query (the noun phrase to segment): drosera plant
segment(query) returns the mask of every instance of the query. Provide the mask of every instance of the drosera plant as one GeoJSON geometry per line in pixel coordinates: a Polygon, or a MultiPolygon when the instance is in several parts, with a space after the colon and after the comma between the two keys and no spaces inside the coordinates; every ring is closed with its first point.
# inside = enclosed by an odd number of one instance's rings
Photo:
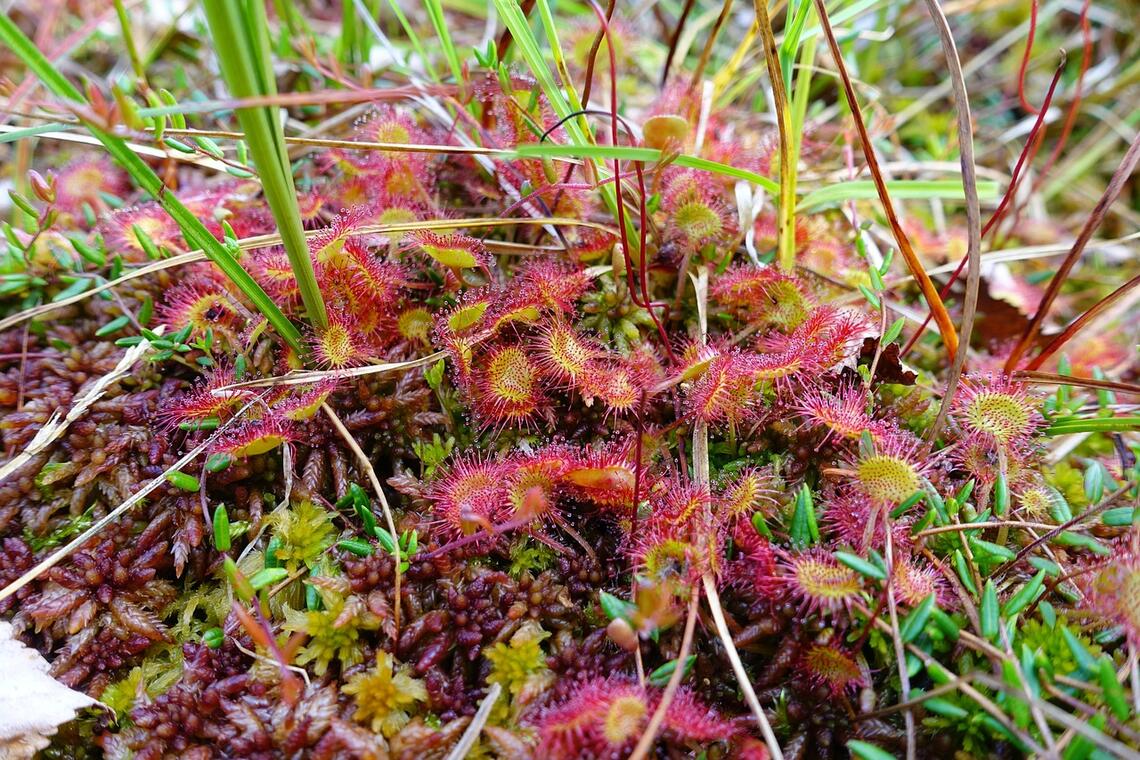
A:
{"type": "MultiPolygon", "coordinates": [[[[931,17],[878,3],[658,7],[651,22],[610,7],[345,3],[331,13],[294,4],[206,3],[206,23],[181,29],[177,45],[213,39],[228,100],[215,100],[210,66],[184,61],[116,7],[133,86],[85,86],[86,106],[27,100],[2,140],[41,139],[15,156],[15,218],[3,231],[18,275],[0,297],[11,331],[0,333],[0,439],[15,458],[0,471],[0,612],[52,662],[52,675],[113,705],[114,719],[84,714],[48,751],[210,758],[222,740],[234,756],[770,757],[1127,756],[1136,749],[1135,583],[1137,470],[1129,328],[1111,313],[1131,292],[1108,284],[1116,243],[1089,242],[1089,255],[1045,291],[1069,362],[1023,344],[1047,256],[1074,224],[1091,235],[1083,184],[1047,198],[1004,177],[1027,127],[1020,93],[1044,87],[1035,64],[1012,80],[1001,65],[1022,35],[1008,8],[960,8],[952,29],[965,58],[948,83],[922,37],[931,17]],[[961,152],[949,124],[981,72],[998,83],[970,120],[984,169],[1017,203],[992,244],[993,268],[931,298],[970,236],[978,211],[952,168],[961,152]],[[58,136],[89,126],[127,163],[135,190],[107,162],[63,158],[58,136]],[[164,209],[179,204],[261,290],[242,288],[164,209]],[[925,306],[938,315],[941,335],[918,328],[925,306]],[[951,333],[977,297],[978,325],[951,333]],[[841,93],[817,67],[837,68],[841,93]]],[[[2,32],[34,72],[59,85],[50,28],[40,56],[12,30],[29,19],[17,3],[2,32]]],[[[1128,68],[1102,71],[1095,105],[1127,125],[1128,68]]],[[[114,69],[95,38],[66,49],[94,79],[114,69]]],[[[1098,157],[1118,150],[1085,115],[1071,136],[1098,157]]],[[[1061,44],[1067,15],[1031,22],[1039,44],[1061,44]]],[[[1103,33],[1096,50],[1133,54],[1103,33]]],[[[1089,18],[1099,28],[1116,10],[1106,2],[1089,18]]],[[[1035,114],[1029,143],[1052,138],[1035,114]]]]}

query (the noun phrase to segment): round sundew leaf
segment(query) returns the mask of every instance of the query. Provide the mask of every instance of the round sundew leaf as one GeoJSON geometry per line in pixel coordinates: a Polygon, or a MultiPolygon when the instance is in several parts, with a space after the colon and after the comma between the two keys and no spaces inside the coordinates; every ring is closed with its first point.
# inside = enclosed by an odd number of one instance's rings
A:
{"type": "Polygon", "coordinates": [[[467,247],[460,245],[441,245],[422,243],[421,248],[434,260],[446,267],[461,269],[478,267],[480,262],[476,255],[467,247]]]}
{"type": "Polygon", "coordinates": [[[255,438],[238,446],[226,452],[232,456],[239,458],[258,455],[266,453],[278,447],[286,441],[285,436],[274,434],[266,434],[255,438]]]}

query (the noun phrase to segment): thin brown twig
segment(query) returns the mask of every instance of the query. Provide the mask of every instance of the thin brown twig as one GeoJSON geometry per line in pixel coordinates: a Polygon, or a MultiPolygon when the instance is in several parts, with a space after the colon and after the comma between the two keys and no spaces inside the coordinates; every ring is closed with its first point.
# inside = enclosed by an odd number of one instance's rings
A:
{"type": "Polygon", "coordinates": [[[778,133],[780,195],[778,207],[777,232],[777,260],[780,268],[787,272],[794,268],[796,248],[795,231],[795,174],[793,140],[786,90],[773,28],[767,7],[768,0],[754,0],[758,26],[773,97],[778,133]]]}
{"type": "Polygon", "coordinates": [[[101,531],[105,527],[131,508],[142,501],[146,496],[166,483],[166,476],[173,472],[180,470],[206,451],[227,428],[241,419],[245,411],[262,400],[260,396],[247,403],[230,418],[211,433],[209,437],[93,524],[86,530],[24,573],[18,578],[0,590],[0,602],[8,598],[64,559],[101,531]]]}
{"type": "MultiPolygon", "coordinates": [[[[745,699],[762,733],[772,760],[783,760],[782,751],[769,722],[760,704],[750,679],[744,667],[730,632],[712,573],[707,571],[702,575],[702,584],[717,631],[745,699]]],[[[693,429],[693,461],[695,482],[707,485],[710,479],[710,467],[708,445],[708,428],[704,422],[698,420],[693,429]]],[[[702,264],[696,272],[689,275],[693,283],[698,312],[699,338],[702,343],[707,343],[708,325],[708,267],[702,264]]],[[[711,514],[706,513],[706,520],[711,520],[711,514]]],[[[683,452],[680,460],[684,463],[683,452]]]]}
{"type": "Polygon", "coordinates": [[[923,530],[913,535],[914,539],[945,533],[999,527],[1035,528],[1045,530],[1051,529],[1057,526],[1048,524],[1016,521],[988,521],[976,523],[963,523],[940,526],[923,530]]]}
{"type": "Polygon", "coordinates": [[[926,0],[926,5],[938,31],[953,88],[957,119],[957,126],[967,219],[967,252],[968,270],[960,333],[962,342],[961,350],[956,353],[946,380],[945,392],[935,421],[927,433],[927,441],[934,441],[946,420],[958,382],[965,365],[976,315],[981,271],[981,215],[978,195],[971,112],[968,94],[960,59],[950,26],[937,0],[926,0]]]}
{"type": "MultiPolygon", "coordinates": [[[[363,225],[355,230],[353,234],[380,234],[394,232],[408,232],[424,229],[488,228],[504,225],[560,225],[581,226],[615,234],[613,228],[590,221],[558,217],[530,218],[442,219],[383,225],[363,225]]],[[[104,281],[75,296],[36,306],[0,320],[0,332],[22,322],[87,299],[99,293],[131,280],[159,271],[181,265],[205,260],[204,254],[198,249],[152,263],[127,273],[114,280],[104,281]]],[[[238,248],[244,251],[281,244],[281,237],[276,232],[242,239],[237,242],[238,248]]],[[[310,238],[321,234],[321,230],[305,230],[305,236],[310,238]]],[[[494,251],[497,247],[489,240],[487,248],[494,251]]]]}
{"type": "Polygon", "coordinates": [[[1061,288],[1084,251],[1085,247],[1105,217],[1109,208],[1117,199],[1140,161],[1140,133],[1136,134],[1121,163],[1113,174],[1104,192],[1087,219],[1071,249],[1051,280],[1037,309],[1005,364],[1005,372],[1011,372],[1016,368],[1038,333],[1061,288]]]}
{"type": "Polygon", "coordinates": [[[355,456],[360,466],[365,472],[381,504],[388,530],[394,545],[393,551],[394,571],[394,624],[396,633],[393,639],[398,639],[401,611],[401,579],[402,575],[400,565],[402,559],[399,546],[400,541],[389,504],[378,477],[371,463],[357,442],[335,412],[327,403],[321,403],[321,408],[355,456]]]}
{"type": "Polygon", "coordinates": [[[728,17],[733,0],[724,0],[720,13],[706,42],[697,65],[690,80],[689,89],[695,91],[702,77],[713,47],[728,17]]]}
{"type": "Polygon", "coordinates": [[[669,72],[672,64],[681,35],[690,14],[695,4],[695,0],[685,0],[685,4],[683,8],[669,42],[668,52],[664,63],[662,69],[660,80],[660,85],[663,89],[668,81],[669,72]]]}
{"type": "Polygon", "coordinates": [[[1009,569],[1017,564],[1034,549],[1038,546],[1052,539],[1086,519],[1096,516],[1108,509],[1112,504],[1136,485],[1136,481],[1129,480],[1118,489],[1104,498],[1099,504],[1074,517],[1062,524],[1053,528],[1049,531],[1023,547],[1013,559],[998,567],[990,576],[994,578],[999,578],[1009,569]]]}
{"type": "Polygon", "coordinates": [[[700,588],[694,585],[690,590],[690,598],[680,650],[675,661],[675,666],[659,702],[648,724],[630,755],[630,760],[643,760],[650,750],[663,723],[668,710],[674,699],[685,671],[684,665],[691,651],[700,596],[700,588]]]}
{"type": "Polygon", "coordinates": [[[1078,332],[1087,327],[1090,322],[1105,311],[1110,306],[1138,285],[1140,285],[1140,275],[1137,275],[1092,306],[1083,314],[1071,323],[1046,346],[1042,350],[1035,358],[1028,363],[1026,369],[1032,371],[1038,370],[1045,362],[1068,343],[1078,332]]]}
{"type": "Polygon", "coordinates": [[[1028,383],[1054,385],[1067,385],[1102,390],[1107,390],[1134,395],[1140,395],[1140,385],[1117,381],[1065,375],[1054,373],[1031,370],[1015,370],[1012,376],[1017,379],[1028,383]]]}
{"type": "MultiPolygon", "coordinates": [[[[1066,56],[1062,50],[1061,57],[1043,102],[1042,109],[1038,114],[1018,158],[1002,199],[982,230],[983,240],[1001,222],[1023,179],[1023,170],[1031,157],[1036,151],[1036,147],[1044,133],[1045,119],[1065,66],[1066,56]]],[[[963,257],[941,289],[940,298],[946,298],[968,262],[968,257],[963,257]]],[[[913,347],[921,337],[932,318],[932,313],[928,313],[918,328],[903,347],[900,353],[905,356],[913,347]]]]}
{"type": "Polygon", "coordinates": [[[967,682],[972,678],[972,674],[965,674],[948,683],[927,691],[904,702],[900,702],[886,707],[869,712],[859,714],[855,717],[855,721],[869,720],[888,716],[904,710],[908,710],[920,705],[926,701],[958,690],[960,682],[967,682]]]}
{"type": "MultiPolygon", "coordinates": [[[[1047,717],[1055,723],[1080,734],[1103,750],[1107,751],[1111,757],[1135,759],[1140,758],[1140,753],[1096,729],[1091,727],[1058,708],[1046,700],[1034,700],[1039,709],[1043,711],[1047,717]]],[[[978,682],[991,689],[1016,696],[1010,686],[1004,682],[985,673],[979,672],[976,678],[978,682]]],[[[1042,748],[1033,744],[1027,745],[1039,754],[1046,754],[1042,748]]],[[[1029,738],[1027,734],[1018,736],[1023,741],[1029,738]]]]}
{"type": "MultiPolygon", "coordinates": [[[[887,626],[890,631],[898,665],[901,690],[900,701],[905,701],[910,695],[910,681],[904,649],[904,644],[899,627],[897,606],[892,587],[895,576],[894,568],[893,533],[888,510],[884,509],[882,516],[885,544],[884,549],[887,577],[884,587],[889,619],[887,626]]],[[[908,760],[916,760],[916,730],[913,710],[907,709],[904,713],[907,743],[906,756],[908,760]]]]}
{"type": "MultiPolygon", "coordinates": [[[[959,678],[950,682],[957,684],[961,692],[980,706],[984,710],[1033,751],[1040,755],[1045,754],[1045,750],[1026,732],[1022,730],[990,699],[976,690],[963,679],[959,678]]],[[[926,666],[935,665],[941,666],[936,659],[920,648],[912,644],[907,644],[905,649],[920,659],[926,666]]],[[[892,626],[879,618],[874,625],[884,632],[890,634],[892,626]]],[[[855,608],[868,615],[867,607],[856,603],[855,608]]],[[[971,674],[973,679],[980,680],[982,675],[979,670],[971,674]]],[[[1003,692],[1008,688],[1002,685],[1003,692]]],[[[999,653],[1003,658],[1005,653],[999,653]]]]}

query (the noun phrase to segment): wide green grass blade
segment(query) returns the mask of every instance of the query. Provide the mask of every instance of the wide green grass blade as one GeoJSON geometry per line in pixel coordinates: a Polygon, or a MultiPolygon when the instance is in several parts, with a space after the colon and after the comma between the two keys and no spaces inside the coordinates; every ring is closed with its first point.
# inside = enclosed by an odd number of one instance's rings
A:
{"type": "Polygon", "coordinates": [[[1091,433],[1098,432],[1119,433],[1133,431],[1140,428],[1140,416],[1123,416],[1121,417],[1109,417],[1076,419],[1072,418],[1057,420],[1043,432],[1048,436],[1053,436],[1077,433],[1091,433]]]}
{"type": "MultiPolygon", "coordinates": [[[[931,199],[964,200],[964,192],[961,179],[949,180],[904,180],[888,181],[886,185],[892,197],[898,199],[927,200],[931,199]]],[[[810,192],[800,199],[799,206],[801,210],[835,204],[852,200],[875,200],[878,196],[873,182],[868,180],[850,180],[830,185],[810,192]]],[[[996,182],[988,181],[979,181],[978,186],[979,197],[983,200],[992,200],[998,198],[998,186],[996,182]]]]}
{"type": "Polygon", "coordinates": [[[424,0],[424,4],[456,83],[462,86],[465,80],[463,74],[462,65],[452,39],[448,30],[443,8],[439,0],[424,0]]]}
{"type": "MultiPolygon", "coordinates": [[[[282,127],[272,106],[237,109],[236,113],[262,184],[263,192],[278,228],[309,319],[319,330],[328,325],[327,313],[306,242],[282,127]]],[[[203,5],[223,76],[231,95],[240,98],[277,95],[276,86],[272,71],[268,27],[264,5],[260,0],[204,0],[203,5]]]]}
{"type": "MultiPolygon", "coordinates": [[[[139,187],[156,199],[178,225],[188,245],[202,251],[235,285],[254,305],[294,350],[303,351],[303,345],[300,333],[279,308],[237,260],[173,194],[168,192],[162,181],[146,163],[127,147],[123,140],[92,124],[86,124],[88,129],[103,145],[114,159],[132,178],[139,187]]],[[[62,75],[6,14],[0,17],[0,38],[55,96],[86,105],[84,95],[62,75]]]]}

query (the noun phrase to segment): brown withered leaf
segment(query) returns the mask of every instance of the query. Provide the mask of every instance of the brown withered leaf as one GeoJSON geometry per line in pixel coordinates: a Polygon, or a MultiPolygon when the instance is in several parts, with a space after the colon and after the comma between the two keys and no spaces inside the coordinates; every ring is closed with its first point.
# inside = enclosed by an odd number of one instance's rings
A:
{"type": "Polygon", "coordinates": [[[383,592],[375,590],[368,594],[366,601],[366,605],[369,611],[383,622],[381,625],[383,632],[387,635],[389,639],[394,639],[396,635],[396,631],[394,617],[392,613],[391,606],[383,592]]]}
{"type": "Polygon", "coordinates": [[[495,751],[495,755],[503,760],[533,760],[534,756],[530,745],[513,732],[504,727],[488,725],[483,727],[483,732],[495,751]]]}
{"type": "Polygon", "coordinates": [[[988,283],[984,279],[979,290],[975,328],[975,338],[983,346],[1005,343],[1020,338],[1029,322],[1027,315],[1015,305],[1004,299],[994,296],[988,283]]]}
{"type": "MultiPolygon", "coordinates": [[[[900,346],[896,343],[891,343],[884,348],[877,364],[873,381],[876,382],[906,385],[914,385],[918,374],[906,367],[900,359],[900,346]]],[[[859,364],[864,364],[869,367],[874,360],[875,352],[878,345],[878,338],[869,337],[864,339],[859,356],[859,364]]]]}
{"type": "Polygon", "coordinates": [[[427,495],[427,487],[421,480],[417,478],[408,470],[402,470],[388,479],[386,483],[399,493],[417,499],[425,499],[427,495]]]}
{"type": "Polygon", "coordinates": [[[389,756],[388,745],[382,735],[377,734],[338,718],[333,718],[328,730],[312,752],[313,760],[341,760],[347,758],[358,760],[388,760],[389,756]]]}

